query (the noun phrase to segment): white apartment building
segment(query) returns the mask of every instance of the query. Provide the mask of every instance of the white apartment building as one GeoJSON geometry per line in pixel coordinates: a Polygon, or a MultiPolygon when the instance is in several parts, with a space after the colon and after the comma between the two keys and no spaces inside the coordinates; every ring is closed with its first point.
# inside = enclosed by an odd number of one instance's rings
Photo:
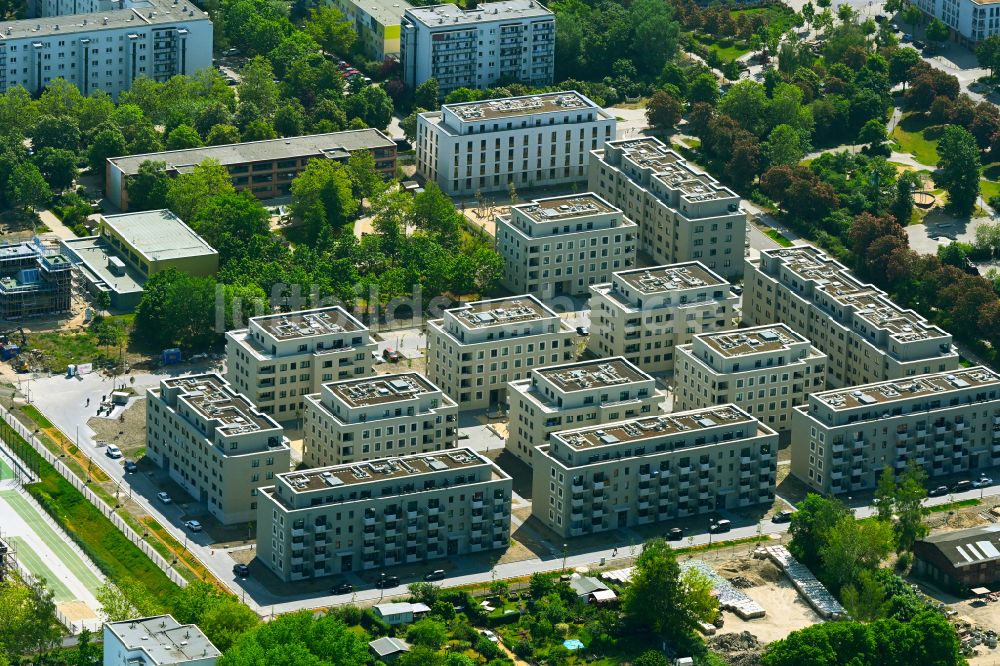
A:
{"type": "Polygon", "coordinates": [[[303,443],[303,462],[309,467],[352,463],[391,456],[399,456],[454,448],[457,441],[457,404],[439,388],[415,371],[323,384],[320,394],[306,395],[303,443]]]}
{"type": "Polygon", "coordinates": [[[208,373],[160,380],[159,388],[151,388],[146,390],[146,455],[223,524],[245,523],[255,520],[259,487],[273,484],[273,475],[289,470],[291,463],[290,447],[281,427],[270,417],[260,412],[218,374],[208,373]]]}
{"type": "Polygon", "coordinates": [[[425,561],[508,547],[510,530],[512,479],[490,461],[467,447],[453,450],[298,471],[279,475],[274,486],[263,490],[258,517],[257,558],[285,582],[425,561]]]}
{"type": "Polygon", "coordinates": [[[928,16],[938,18],[954,31],[956,41],[970,47],[974,47],[976,43],[994,35],[1000,34],[1000,4],[986,0],[915,0],[914,4],[928,16]]]}
{"type": "Polygon", "coordinates": [[[468,303],[445,311],[443,318],[429,321],[427,328],[427,378],[457,401],[460,409],[494,408],[507,402],[507,383],[524,378],[531,369],[570,361],[575,358],[575,331],[556,314],[531,294],[468,303]]]}
{"type": "Polygon", "coordinates": [[[622,356],[647,372],[671,372],[674,368],[676,347],[691,341],[694,334],[733,328],[735,312],[739,299],[731,291],[726,281],[699,262],[635,269],[613,273],[612,282],[591,286],[591,323],[588,347],[597,357],[622,356]]]}
{"type": "Polygon", "coordinates": [[[728,279],[737,279],[742,276],[747,214],[741,207],[740,197],[711,176],[696,169],[656,138],[642,137],[607,142],[603,148],[591,151],[588,188],[619,208],[639,226],[640,249],[650,255],[656,263],[670,264],[696,260],[728,279]]]}
{"type": "Polygon", "coordinates": [[[827,380],[831,387],[849,386],[955,369],[958,365],[958,354],[952,344],[952,336],[911,310],[902,309],[883,292],[872,285],[862,282],[843,266],[812,245],[801,244],[793,247],[762,250],[759,260],[747,260],[743,306],[743,320],[752,325],[782,322],[811,340],[815,346],[829,356],[827,380]]]}
{"type": "Polygon", "coordinates": [[[427,180],[436,182],[450,196],[470,196],[480,192],[505,191],[513,184],[517,188],[534,188],[583,182],[587,180],[588,154],[614,138],[616,129],[615,117],[575,90],[530,96],[443,105],[441,111],[418,113],[416,149],[417,169],[427,180]]]}
{"type": "Polygon", "coordinates": [[[532,293],[543,300],[562,295],[586,295],[590,285],[610,281],[612,272],[633,267],[636,255],[636,225],[622,215],[621,211],[593,193],[539,199],[511,207],[510,215],[496,217],[496,236],[497,250],[505,260],[503,284],[514,293],[532,293]]]}
{"type": "Polygon", "coordinates": [[[508,392],[510,405],[506,449],[530,466],[536,446],[548,443],[550,434],[557,431],[645,416],[659,412],[661,397],[656,390],[653,378],[622,357],[614,357],[571,363],[532,370],[527,379],[510,382],[508,392]]]}
{"type": "MultiPolygon", "coordinates": [[[[39,6],[39,12],[61,12],[56,16],[0,22],[0,93],[20,85],[36,96],[54,79],[62,78],[76,86],[85,96],[102,89],[115,97],[129,89],[136,78],[143,77],[164,81],[177,74],[192,74],[198,70],[212,66],[213,26],[207,14],[188,2],[173,2],[169,0],[148,0],[141,3],[129,1],[124,8],[98,9],[90,13],[62,14],[71,7],[67,2],[50,2],[39,6]]],[[[83,13],[93,8],[90,3],[81,2],[83,13]]]]}
{"type": "Polygon", "coordinates": [[[924,468],[930,477],[983,470],[1000,464],[1000,376],[989,368],[978,366],[945,372],[939,372],[810,394],[808,403],[793,410],[791,473],[818,493],[833,494],[874,488],[884,468],[892,468],[898,475],[912,462],[924,468]]]}
{"type": "Polygon", "coordinates": [[[214,666],[221,653],[196,624],[179,624],[171,615],[158,616],[105,623],[103,631],[103,666],[214,666]]]}
{"type": "Polygon", "coordinates": [[[501,81],[515,81],[538,87],[553,84],[555,52],[555,19],[553,13],[536,0],[504,0],[498,2],[482,3],[468,10],[449,4],[407,8],[403,14],[400,27],[400,57],[404,84],[412,90],[431,77],[438,81],[441,97],[460,87],[484,89],[492,87],[501,81]]]}
{"type": "Polygon", "coordinates": [[[681,412],[553,433],[548,444],[538,447],[533,458],[533,515],[564,538],[625,528],[716,511],[772,503],[774,496],[778,442],[778,434],[732,404],[695,411],[681,412]]]}
{"type": "Polygon", "coordinates": [[[791,428],[793,408],[803,404],[810,393],[825,390],[827,356],[811,345],[810,341],[784,324],[777,324],[751,328],[694,335],[691,343],[677,348],[674,378],[673,409],[679,410],[704,408],[715,405],[733,403],[777,431],[787,431],[791,428]]]}
{"type": "Polygon", "coordinates": [[[248,328],[226,332],[227,380],[248,397],[262,412],[286,421],[300,417],[305,408],[305,395],[319,393],[324,383],[372,375],[373,354],[378,345],[370,340],[368,328],[338,305],[322,308],[254,317],[249,320],[248,328]]]}

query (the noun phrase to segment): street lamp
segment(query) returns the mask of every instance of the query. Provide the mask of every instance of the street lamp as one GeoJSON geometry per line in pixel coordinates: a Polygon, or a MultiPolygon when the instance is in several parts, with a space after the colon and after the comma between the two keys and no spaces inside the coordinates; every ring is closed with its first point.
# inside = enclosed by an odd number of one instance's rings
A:
{"type": "Polygon", "coordinates": [[[568,547],[566,543],[563,543],[562,547],[563,551],[563,559],[562,568],[564,572],[566,568],[567,555],[567,551],[568,547]]]}
{"type": "Polygon", "coordinates": [[[380,581],[379,585],[380,589],[380,595],[379,600],[382,601],[384,595],[385,581],[386,574],[383,570],[380,574],[380,581]]]}
{"type": "Polygon", "coordinates": [[[710,548],[712,544],[712,540],[713,530],[714,523],[710,523],[709,532],[708,531],[709,539],[708,544],[709,548],[710,548]]]}

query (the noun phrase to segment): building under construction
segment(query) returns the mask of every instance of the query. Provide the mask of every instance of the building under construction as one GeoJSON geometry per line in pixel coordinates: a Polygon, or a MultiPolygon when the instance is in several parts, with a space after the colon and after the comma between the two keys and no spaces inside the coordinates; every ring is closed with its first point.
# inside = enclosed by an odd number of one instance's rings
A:
{"type": "Polygon", "coordinates": [[[38,236],[26,241],[6,242],[0,243],[0,319],[9,320],[27,317],[65,312],[71,310],[72,278],[72,263],[57,247],[46,245],[38,236]]]}
{"type": "Polygon", "coordinates": [[[0,533],[0,583],[6,582],[11,574],[16,571],[16,548],[14,542],[5,538],[0,533]]]}

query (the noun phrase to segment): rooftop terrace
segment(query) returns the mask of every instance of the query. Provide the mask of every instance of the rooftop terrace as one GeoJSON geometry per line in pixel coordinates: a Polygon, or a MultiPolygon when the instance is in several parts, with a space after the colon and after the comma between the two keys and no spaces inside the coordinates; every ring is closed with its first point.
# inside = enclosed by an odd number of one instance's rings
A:
{"type": "Polygon", "coordinates": [[[617,212],[622,212],[594,193],[540,199],[515,206],[516,210],[535,223],[547,223],[617,212]]]}
{"type": "Polygon", "coordinates": [[[279,428],[277,424],[268,417],[258,412],[255,406],[241,394],[236,393],[232,387],[216,374],[204,374],[165,379],[162,383],[167,387],[181,390],[177,398],[182,398],[201,416],[207,420],[217,421],[221,424],[219,429],[226,437],[279,428]]]}
{"type": "Polygon", "coordinates": [[[562,391],[571,392],[617,386],[632,382],[651,380],[651,377],[621,357],[600,359],[544,368],[534,371],[540,376],[550,382],[562,391]]]}
{"type": "Polygon", "coordinates": [[[789,349],[791,345],[797,343],[808,342],[807,339],[783,324],[776,324],[747,329],[700,334],[695,337],[724,357],[735,357],[789,349]]]}
{"type": "Polygon", "coordinates": [[[412,399],[418,395],[440,391],[419,373],[413,372],[379,376],[374,378],[353,379],[323,385],[351,407],[362,407],[412,399]]]}
{"type": "Polygon", "coordinates": [[[475,102],[450,104],[443,106],[464,122],[474,122],[525,115],[588,109],[600,109],[596,104],[576,91],[565,91],[529,96],[505,98],[475,102]]]}
{"type": "Polygon", "coordinates": [[[427,453],[397,458],[387,458],[360,463],[337,465],[279,474],[278,477],[296,492],[308,492],[346,486],[367,484],[437,473],[452,470],[470,469],[483,466],[490,466],[490,462],[467,447],[443,452],[427,453]]]}
{"type": "Polygon", "coordinates": [[[982,365],[968,368],[946,372],[915,376],[907,379],[882,382],[822,392],[812,394],[816,399],[837,411],[847,410],[925,397],[937,394],[941,395],[952,392],[989,386],[1000,386],[1000,375],[982,365]]]}
{"type": "Polygon", "coordinates": [[[285,340],[363,330],[365,327],[356,319],[340,306],[331,307],[280,314],[266,315],[252,318],[251,321],[279,340],[285,340]]]}
{"type": "Polygon", "coordinates": [[[480,329],[493,326],[506,326],[544,319],[558,316],[531,295],[522,295],[515,297],[496,299],[471,303],[449,310],[464,326],[470,329],[480,329]]]}
{"type": "MultiPolygon", "coordinates": [[[[706,409],[637,419],[574,430],[560,431],[553,435],[575,450],[583,450],[646,440],[684,433],[694,434],[699,431],[719,426],[757,423],[755,419],[736,407],[729,405],[706,409]]],[[[757,435],[756,426],[747,436],[757,435]]]]}
{"type": "Polygon", "coordinates": [[[725,280],[710,271],[698,262],[685,263],[647,268],[634,269],[614,273],[615,277],[624,282],[641,294],[650,295],[685,289],[693,289],[707,286],[728,284],[725,280]]]}

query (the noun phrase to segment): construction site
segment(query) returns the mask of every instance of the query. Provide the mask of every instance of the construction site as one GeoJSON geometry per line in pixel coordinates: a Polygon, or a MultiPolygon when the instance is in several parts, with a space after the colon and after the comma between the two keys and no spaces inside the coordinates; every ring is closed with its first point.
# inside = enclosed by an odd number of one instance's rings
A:
{"type": "Polygon", "coordinates": [[[37,235],[28,240],[13,240],[0,243],[0,320],[17,320],[28,317],[49,315],[71,311],[73,279],[72,263],[56,246],[45,242],[37,235]]]}

